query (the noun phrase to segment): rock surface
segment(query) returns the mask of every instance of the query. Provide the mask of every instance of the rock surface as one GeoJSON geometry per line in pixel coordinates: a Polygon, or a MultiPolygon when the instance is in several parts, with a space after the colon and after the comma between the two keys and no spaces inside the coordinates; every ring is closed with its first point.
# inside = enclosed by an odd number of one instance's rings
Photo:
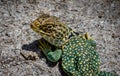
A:
{"type": "Polygon", "coordinates": [[[101,64],[100,69],[103,70],[115,73],[119,75],[120,75],[120,0],[0,0],[0,68],[0,76],[65,76],[64,72],[61,69],[58,63],[52,63],[48,61],[38,47],[38,43],[37,41],[40,37],[39,35],[32,31],[30,27],[30,23],[38,17],[42,12],[59,17],[62,21],[77,32],[82,33],[89,32],[90,35],[96,40],[97,44],[97,51],[99,52],[101,60],[101,64]],[[37,58],[35,57],[31,55],[31,56],[28,55],[29,53],[39,57],[37,58]],[[25,56],[20,53],[23,53],[29,56],[26,56],[30,58],[23,57],[25,56]]]}

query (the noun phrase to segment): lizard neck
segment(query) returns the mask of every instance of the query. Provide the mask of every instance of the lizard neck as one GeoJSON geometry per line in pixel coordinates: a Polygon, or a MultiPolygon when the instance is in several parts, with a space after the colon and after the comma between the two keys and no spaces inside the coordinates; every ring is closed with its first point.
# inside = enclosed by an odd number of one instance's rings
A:
{"type": "Polygon", "coordinates": [[[68,39],[72,38],[71,37],[79,35],[80,34],[74,31],[70,31],[70,34],[68,35],[68,39]]]}

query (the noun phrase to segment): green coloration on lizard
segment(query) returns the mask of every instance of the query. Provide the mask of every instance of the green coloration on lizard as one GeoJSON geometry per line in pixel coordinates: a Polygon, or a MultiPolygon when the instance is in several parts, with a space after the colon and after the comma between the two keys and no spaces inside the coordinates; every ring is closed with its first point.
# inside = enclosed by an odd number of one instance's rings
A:
{"type": "Polygon", "coordinates": [[[86,34],[79,36],[81,35],[76,35],[76,33],[71,29],[63,23],[59,21],[59,19],[58,18],[54,16],[50,16],[46,14],[44,14],[39,17],[39,18],[32,22],[31,27],[33,30],[41,35],[43,39],[40,39],[39,41],[40,45],[39,45],[41,49],[45,55],[50,61],[55,62],[57,62],[62,56],[62,67],[65,72],[70,76],[116,76],[113,74],[108,72],[100,71],[99,69],[100,63],[100,59],[98,53],[96,51],[96,44],[94,40],[90,37],[89,36],[87,32],[86,34]],[[54,46],[55,50],[52,50],[52,46],[54,46]]]}

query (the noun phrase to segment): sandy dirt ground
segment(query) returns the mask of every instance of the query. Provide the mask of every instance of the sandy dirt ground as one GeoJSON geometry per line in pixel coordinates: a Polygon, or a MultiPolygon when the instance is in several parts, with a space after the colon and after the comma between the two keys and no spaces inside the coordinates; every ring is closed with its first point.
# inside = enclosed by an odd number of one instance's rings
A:
{"type": "Polygon", "coordinates": [[[100,69],[103,70],[114,73],[118,74],[120,76],[120,0],[0,0],[0,76],[66,76],[62,70],[61,71],[61,66],[57,63],[53,63],[49,62],[38,47],[38,43],[37,40],[42,37],[41,36],[34,32],[30,27],[30,23],[34,20],[42,13],[44,13],[59,17],[62,22],[63,22],[70,27],[75,31],[81,33],[89,32],[90,35],[96,40],[97,44],[97,52],[98,52],[100,56],[101,64],[100,69]],[[25,57],[21,54],[25,54],[26,57],[25,57]]]}

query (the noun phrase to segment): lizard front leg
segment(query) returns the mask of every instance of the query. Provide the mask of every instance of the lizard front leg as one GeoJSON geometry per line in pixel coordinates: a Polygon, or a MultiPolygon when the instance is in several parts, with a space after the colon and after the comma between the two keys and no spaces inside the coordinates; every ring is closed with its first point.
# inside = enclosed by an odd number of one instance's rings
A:
{"type": "Polygon", "coordinates": [[[40,48],[47,58],[49,60],[52,62],[56,62],[60,59],[62,54],[62,50],[60,49],[56,49],[55,45],[54,47],[55,49],[56,50],[52,50],[52,47],[53,45],[52,45],[43,39],[40,39],[39,42],[39,46],[40,48]]]}

